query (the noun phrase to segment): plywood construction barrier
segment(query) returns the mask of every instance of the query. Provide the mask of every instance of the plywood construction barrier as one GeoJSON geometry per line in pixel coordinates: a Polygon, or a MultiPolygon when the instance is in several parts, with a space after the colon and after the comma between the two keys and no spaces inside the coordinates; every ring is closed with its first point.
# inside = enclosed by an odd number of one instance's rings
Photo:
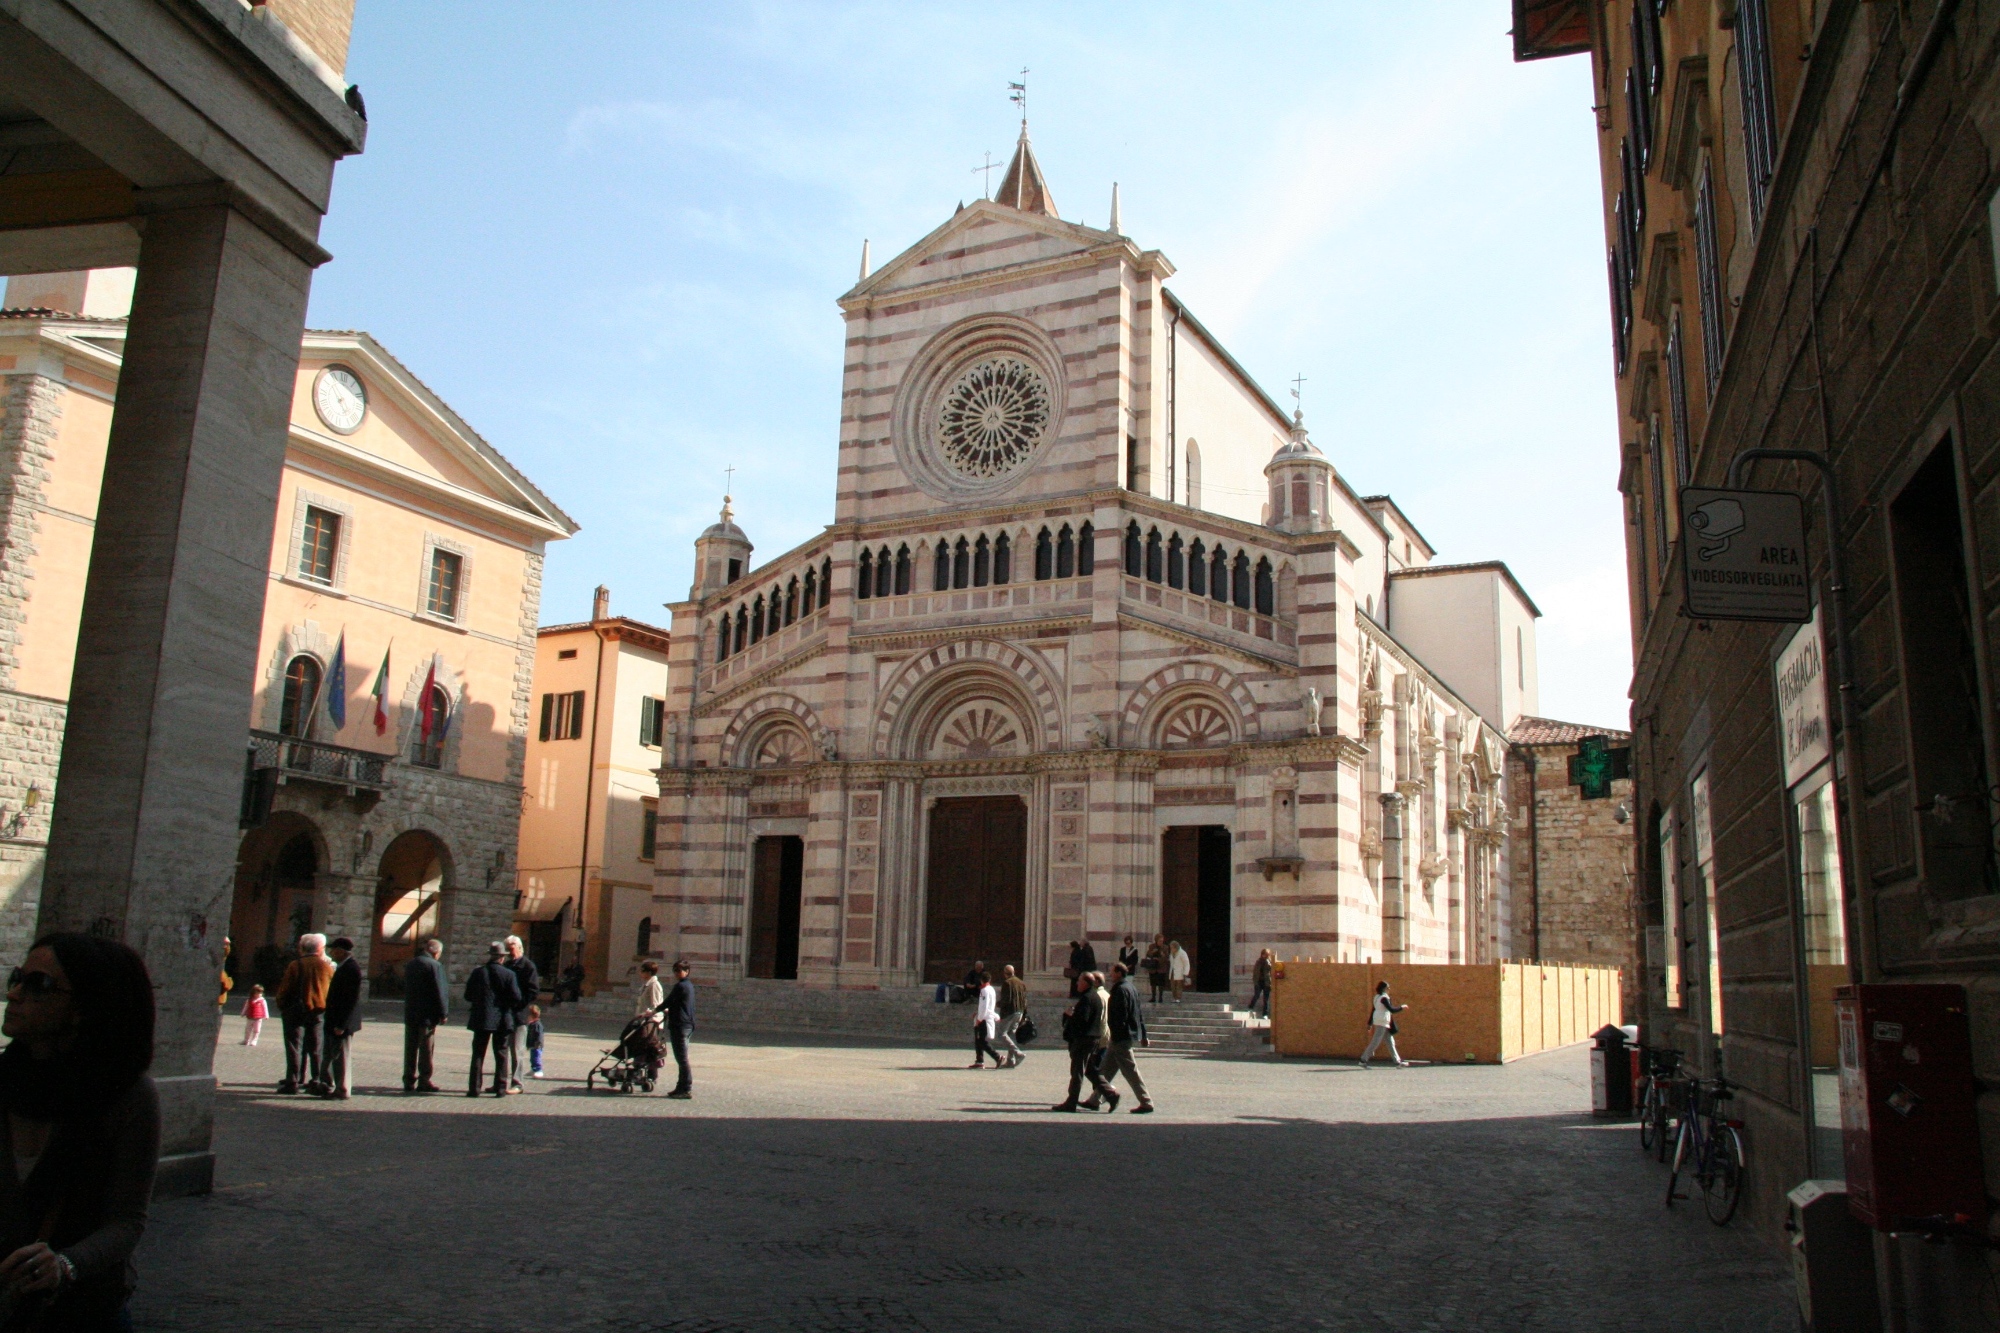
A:
{"type": "Polygon", "coordinates": [[[1398,1017],[1397,1045],[1404,1058],[1453,1063],[1499,1063],[1587,1039],[1604,1026],[1621,1022],[1619,970],[1550,963],[1502,963],[1478,965],[1385,964],[1292,960],[1274,967],[1271,1007],[1271,1044],[1278,1055],[1358,1057],[1369,1038],[1368,1022],[1376,983],[1388,981],[1392,1000],[1411,1007],[1398,1017]]]}

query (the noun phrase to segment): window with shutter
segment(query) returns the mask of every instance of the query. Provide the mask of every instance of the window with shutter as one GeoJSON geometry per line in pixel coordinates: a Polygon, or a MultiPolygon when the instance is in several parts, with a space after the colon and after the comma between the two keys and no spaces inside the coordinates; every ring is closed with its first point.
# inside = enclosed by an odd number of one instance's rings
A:
{"type": "Polygon", "coordinates": [[[462,558],[459,554],[434,547],[431,554],[431,564],[427,588],[426,609],[429,614],[446,620],[457,620],[459,613],[459,591],[462,569],[462,558]]]}
{"type": "Polygon", "coordinates": [[[1708,397],[1713,399],[1723,361],[1725,309],[1722,296],[1722,281],[1711,161],[1704,153],[1696,195],[1694,223],[1699,310],[1702,332],[1705,383],[1708,397]]]}
{"type": "Polygon", "coordinates": [[[1692,432],[1687,401],[1680,308],[1677,302],[1671,309],[1666,354],[1667,388],[1671,413],[1677,486],[1688,486],[1692,479],[1692,432]]]}
{"type": "Polygon", "coordinates": [[[1769,21],[1765,0],[1739,0],[1734,42],[1744,137],[1744,157],[1749,193],[1751,231],[1761,228],[1765,197],[1775,166],[1777,146],[1776,108],[1773,89],[1769,21]]]}
{"type": "Polygon", "coordinates": [[[331,585],[334,580],[341,516],[316,506],[308,506],[302,535],[298,576],[317,583],[331,585]]]}
{"type": "MultiPolygon", "coordinates": [[[[640,859],[651,860],[656,858],[658,813],[656,808],[650,806],[644,810],[642,820],[640,859]]],[[[641,921],[639,948],[641,953],[649,952],[650,948],[651,918],[646,918],[641,921]]]]}
{"type": "Polygon", "coordinates": [[[552,739],[552,728],[554,705],[556,696],[550,693],[544,693],[542,697],[539,731],[539,740],[545,742],[552,739]]]}

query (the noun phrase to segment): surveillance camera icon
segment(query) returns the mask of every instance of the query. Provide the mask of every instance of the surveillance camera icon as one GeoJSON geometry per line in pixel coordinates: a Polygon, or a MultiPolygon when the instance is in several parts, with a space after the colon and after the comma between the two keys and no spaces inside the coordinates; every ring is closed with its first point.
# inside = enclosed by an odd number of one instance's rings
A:
{"type": "Polygon", "coordinates": [[[1687,523],[1697,542],[1699,559],[1706,561],[1728,550],[1731,537],[1745,530],[1746,522],[1741,502],[1731,499],[1715,499],[1692,510],[1688,513],[1687,523]]]}

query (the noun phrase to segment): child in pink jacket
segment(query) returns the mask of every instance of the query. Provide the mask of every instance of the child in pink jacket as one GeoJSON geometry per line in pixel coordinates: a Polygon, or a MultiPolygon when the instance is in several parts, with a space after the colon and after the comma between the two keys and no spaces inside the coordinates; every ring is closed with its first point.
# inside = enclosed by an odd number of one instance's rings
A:
{"type": "Polygon", "coordinates": [[[242,1043],[247,1046],[256,1046],[263,1023],[268,1016],[268,1006],[264,996],[264,988],[260,985],[253,985],[244,1010],[244,1016],[246,1021],[245,1032],[242,1043]]]}

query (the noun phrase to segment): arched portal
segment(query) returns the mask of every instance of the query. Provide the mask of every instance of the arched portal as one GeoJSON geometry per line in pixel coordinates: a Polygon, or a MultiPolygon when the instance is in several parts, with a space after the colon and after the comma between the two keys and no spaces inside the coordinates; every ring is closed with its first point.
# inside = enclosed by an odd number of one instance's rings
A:
{"type": "Polygon", "coordinates": [[[239,848],[230,932],[236,979],[245,990],[252,982],[273,989],[281,978],[285,963],[296,954],[297,936],[314,929],[323,911],[318,898],[318,874],[326,864],[323,838],[317,826],[299,813],[283,811],[273,813],[265,823],[246,834],[239,848]]]}
{"type": "Polygon", "coordinates": [[[374,917],[374,936],[370,957],[372,993],[378,997],[402,994],[402,970],[422,941],[438,934],[448,877],[449,859],[445,845],[435,835],[423,830],[410,830],[398,836],[386,848],[380,862],[374,917]]]}

